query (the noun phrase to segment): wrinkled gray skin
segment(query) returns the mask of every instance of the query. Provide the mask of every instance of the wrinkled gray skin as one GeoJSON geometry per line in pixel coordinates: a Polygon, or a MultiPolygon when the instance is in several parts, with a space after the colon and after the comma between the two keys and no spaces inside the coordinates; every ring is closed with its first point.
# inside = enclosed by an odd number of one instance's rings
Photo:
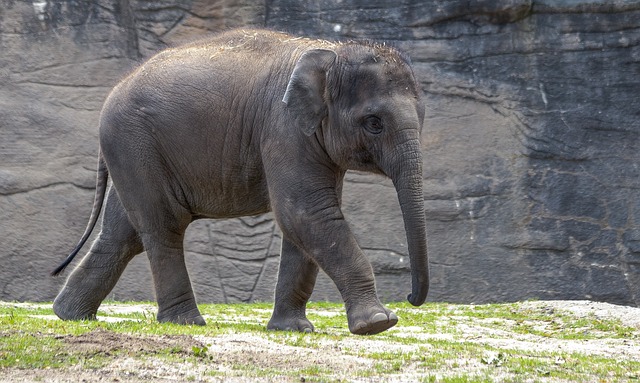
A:
{"type": "Polygon", "coordinates": [[[340,206],[343,178],[348,168],[385,175],[393,179],[403,213],[412,269],[412,292],[408,299],[414,306],[424,303],[428,289],[428,267],[422,185],[422,161],[419,138],[424,112],[409,61],[391,47],[356,43],[336,44],[293,37],[268,31],[229,31],[210,39],[161,52],[146,62],[114,88],[104,105],[100,119],[100,152],[96,196],[91,221],[77,248],[53,274],[58,274],[68,265],[89,236],[104,202],[102,229],[87,255],[71,274],[54,302],[54,311],[62,320],[95,318],[98,307],[116,283],[130,259],[146,249],[151,266],[158,305],[158,320],[189,324],[205,324],[196,304],[184,260],[183,241],[186,228],[194,219],[239,217],[273,211],[284,237],[273,313],[268,329],[314,331],[305,311],[320,267],[337,285],[345,303],[350,331],[357,334],[376,334],[396,324],[397,316],[382,305],[377,297],[372,269],[345,220],[340,206]],[[107,175],[113,183],[107,192],[107,175]]]}

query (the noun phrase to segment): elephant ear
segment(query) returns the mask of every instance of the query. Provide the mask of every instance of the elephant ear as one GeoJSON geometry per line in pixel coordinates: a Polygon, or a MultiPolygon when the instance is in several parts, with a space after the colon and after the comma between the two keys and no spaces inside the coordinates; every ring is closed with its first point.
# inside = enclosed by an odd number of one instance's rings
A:
{"type": "Polygon", "coordinates": [[[337,56],[334,51],[325,49],[314,49],[304,53],[297,62],[291,75],[282,101],[286,104],[297,126],[301,128],[306,135],[311,135],[319,125],[327,113],[327,108],[324,97],[326,86],[326,75],[337,56]]]}

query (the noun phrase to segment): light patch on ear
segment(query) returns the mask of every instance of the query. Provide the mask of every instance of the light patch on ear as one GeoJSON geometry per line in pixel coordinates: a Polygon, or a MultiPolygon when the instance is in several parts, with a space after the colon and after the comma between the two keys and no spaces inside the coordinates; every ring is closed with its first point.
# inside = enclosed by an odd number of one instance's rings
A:
{"type": "Polygon", "coordinates": [[[292,92],[292,84],[298,80],[293,77],[295,74],[294,72],[291,77],[288,84],[284,95],[282,101],[284,103],[288,106],[289,102],[292,92]]]}

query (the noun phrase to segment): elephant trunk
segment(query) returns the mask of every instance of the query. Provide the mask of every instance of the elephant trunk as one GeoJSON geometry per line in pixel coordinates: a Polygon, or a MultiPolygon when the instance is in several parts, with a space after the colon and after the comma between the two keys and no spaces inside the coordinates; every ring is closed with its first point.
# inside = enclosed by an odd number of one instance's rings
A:
{"type": "Polygon", "coordinates": [[[412,292],[407,298],[412,305],[417,306],[423,304],[426,299],[429,287],[429,271],[426,232],[426,223],[424,207],[422,167],[422,158],[419,139],[415,137],[397,146],[390,161],[390,165],[386,169],[395,186],[402,212],[407,240],[412,278],[412,292]]]}

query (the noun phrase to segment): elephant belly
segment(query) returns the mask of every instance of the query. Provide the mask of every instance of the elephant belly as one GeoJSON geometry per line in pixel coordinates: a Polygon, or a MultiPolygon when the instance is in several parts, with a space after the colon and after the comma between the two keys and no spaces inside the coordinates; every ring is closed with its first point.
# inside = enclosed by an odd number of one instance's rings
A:
{"type": "Polygon", "coordinates": [[[224,183],[215,185],[215,181],[208,187],[194,189],[190,192],[191,196],[188,203],[193,214],[199,218],[229,218],[254,215],[265,213],[271,211],[269,197],[265,182],[245,183],[224,183]]]}

